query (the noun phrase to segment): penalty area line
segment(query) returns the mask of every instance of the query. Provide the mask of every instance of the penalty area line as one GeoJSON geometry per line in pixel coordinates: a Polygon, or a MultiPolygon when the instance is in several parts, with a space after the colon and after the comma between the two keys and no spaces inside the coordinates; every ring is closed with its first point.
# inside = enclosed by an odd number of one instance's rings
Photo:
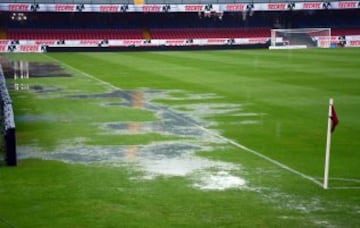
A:
{"type": "MultiPolygon", "coordinates": [[[[211,135],[216,137],[223,141],[252,154],[265,160],[291,173],[299,176],[304,179],[308,180],[321,187],[323,186],[322,183],[315,178],[305,174],[290,167],[261,153],[236,142],[221,135],[194,122],[190,121],[182,116],[170,111],[169,113],[177,118],[181,118],[188,123],[189,123],[206,132],[211,135]]],[[[68,68],[79,73],[84,76],[94,80],[104,85],[114,89],[122,91],[122,88],[117,87],[110,83],[102,80],[94,76],[74,67],[54,58],[50,56],[46,55],[49,58],[61,63],[68,68]]],[[[154,105],[148,102],[144,102],[148,105],[154,107],[154,105]]]]}

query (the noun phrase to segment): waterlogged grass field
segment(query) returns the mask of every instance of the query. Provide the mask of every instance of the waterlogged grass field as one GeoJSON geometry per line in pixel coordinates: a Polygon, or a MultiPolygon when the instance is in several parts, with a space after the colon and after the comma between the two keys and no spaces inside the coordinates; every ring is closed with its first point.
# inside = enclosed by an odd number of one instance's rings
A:
{"type": "Polygon", "coordinates": [[[15,168],[0,166],[0,227],[359,227],[360,223],[360,74],[360,49],[312,49],[287,51],[251,50],[163,52],[74,53],[20,54],[2,55],[11,61],[23,61],[59,64],[71,77],[35,77],[7,80],[15,112],[19,165],[15,168]],[[328,108],[329,97],[335,98],[335,106],[340,122],[332,136],[329,190],[322,190],[328,108]]]}

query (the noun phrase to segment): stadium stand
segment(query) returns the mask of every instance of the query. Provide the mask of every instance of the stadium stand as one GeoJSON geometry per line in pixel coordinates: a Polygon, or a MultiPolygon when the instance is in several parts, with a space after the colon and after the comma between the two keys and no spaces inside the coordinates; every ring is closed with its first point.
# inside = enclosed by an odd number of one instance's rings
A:
{"type": "MultiPolygon", "coordinates": [[[[219,38],[228,40],[220,43],[233,45],[235,43],[267,42],[265,38],[270,40],[272,28],[331,28],[333,36],[360,35],[360,12],[358,8],[337,10],[326,9],[318,10],[272,10],[256,11],[242,10],[221,12],[204,10],[200,11],[184,11],[168,12],[155,7],[156,11],[136,11],[144,10],[141,5],[134,12],[120,11],[119,4],[115,10],[90,12],[78,10],[74,4],[71,12],[55,11],[38,12],[35,9],[22,13],[27,16],[25,20],[16,20],[11,16],[15,13],[10,11],[0,11],[0,38],[10,40],[10,44],[5,45],[24,44],[28,40],[50,40],[46,44],[52,45],[50,41],[54,40],[57,44],[64,44],[64,40],[69,40],[72,46],[76,40],[95,40],[99,40],[99,47],[109,45],[134,45],[131,40],[145,40],[137,42],[154,45],[160,40],[182,39],[193,45],[194,39],[214,39],[219,38]],[[122,43],[122,39],[127,41],[122,43]]],[[[160,4],[173,4],[180,3],[185,4],[206,3],[233,3],[242,2],[242,0],[229,1],[225,0],[200,0],[196,1],[180,0],[144,0],[145,3],[160,4]]],[[[134,4],[136,0],[103,0],[85,0],[80,4],[97,4],[101,3],[134,4]]],[[[56,0],[42,0],[36,1],[18,0],[14,2],[51,3],[60,3],[56,0]]],[[[3,46],[2,50],[14,51],[13,46],[3,46]]],[[[78,0],[66,0],[61,3],[80,3],[78,0]]],[[[252,2],[280,2],[271,0],[256,0],[252,2]]],[[[183,45],[183,41],[173,41],[172,46],[178,42],[183,45]]],[[[143,0],[138,0],[136,4],[141,4],[143,0]]]]}
{"type": "Polygon", "coordinates": [[[335,11],[301,12],[255,12],[255,14],[244,19],[240,13],[225,13],[221,19],[214,17],[205,17],[196,13],[84,13],[32,13],[28,13],[28,20],[19,22],[10,19],[10,13],[1,13],[0,20],[6,30],[0,31],[0,36],[12,39],[159,39],[182,38],[199,38],[270,37],[270,29],[273,28],[276,21],[284,28],[311,27],[331,27],[334,35],[358,35],[360,27],[360,20],[352,20],[359,17],[359,10],[333,10],[335,11]]]}
{"type": "Polygon", "coordinates": [[[79,30],[69,29],[35,29],[37,30],[29,29],[12,29],[8,31],[7,35],[9,39],[21,40],[22,39],[70,39],[68,40],[75,39],[143,39],[143,31],[140,29],[128,29],[124,30],[106,29],[79,30]]]}
{"type": "Polygon", "coordinates": [[[359,35],[360,33],[360,28],[355,29],[343,28],[334,28],[336,29],[332,29],[332,35],[334,36],[338,36],[355,35],[359,35]]]}
{"type": "Polygon", "coordinates": [[[243,38],[270,37],[270,28],[245,28],[247,29],[239,28],[203,28],[197,29],[196,27],[192,29],[152,29],[151,32],[153,39],[173,39],[204,38],[243,38]]]}
{"type": "Polygon", "coordinates": [[[9,30],[7,35],[9,39],[19,40],[24,39],[172,39],[205,38],[247,38],[266,37],[270,37],[270,28],[251,28],[247,29],[225,28],[204,28],[202,29],[155,29],[147,30],[149,29],[142,30],[140,29],[114,30],[99,29],[95,30],[75,30],[57,29],[59,30],[51,29],[40,29],[36,30],[28,29],[15,29],[9,30]]]}

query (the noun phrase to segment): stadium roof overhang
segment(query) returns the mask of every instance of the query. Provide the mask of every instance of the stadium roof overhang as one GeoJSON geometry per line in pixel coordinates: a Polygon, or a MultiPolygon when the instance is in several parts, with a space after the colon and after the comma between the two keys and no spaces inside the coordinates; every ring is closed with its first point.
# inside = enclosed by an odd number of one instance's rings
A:
{"type": "Polygon", "coordinates": [[[234,12],[257,11],[268,11],[311,10],[345,9],[356,9],[360,8],[360,1],[283,1],[281,0],[273,2],[260,0],[252,1],[241,1],[237,0],[236,3],[224,0],[210,1],[189,1],[192,3],[187,3],[188,1],[177,0],[169,1],[160,1],[154,0],[147,1],[147,4],[142,4],[144,1],[118,1],[108,0],[100,1],[96,0],[80,1],[81,0],[61,1],[54,0],[34,1],[23,0],[15,1],[4,1],[0,0],[0,11],[19,12],[114,12],[164,12],[162,13],[171,12],[234,12]]]}

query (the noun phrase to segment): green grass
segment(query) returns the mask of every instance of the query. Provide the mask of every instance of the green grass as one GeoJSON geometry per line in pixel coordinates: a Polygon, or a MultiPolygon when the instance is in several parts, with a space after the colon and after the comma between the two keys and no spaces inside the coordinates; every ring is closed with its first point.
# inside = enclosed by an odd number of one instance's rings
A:
{"type": "Polygon", "coordinates": [[[8,54],[7,58],[37,61],[52,61],[63,63],[66,70],[75,74],[70,78],[47,78],[15,81],[23,84],[57,88],[56,92],[36,93],[29,91],[11,91],[16,116],[17,144],[21,146],[36,146],[48,154],[63,142],[74,143],[74,139],[85,139],[83,143],[87,145],[145,145],[156,141],[178,140],[178,137],[151,132],[131,135],[110,134],[96,124],[119,121],[132,122],[154,121],[158,118],[153,111],[129,107],[105,106],[105,102],[114,102],[115,98],[75,98],[71,95],[106,93],[117,87],[124,90],[156,89],[172,91],[172,95],[185,100],[173,100],[160,97],[157,102],[176,109],[178,105],[203,103],[214,104],[242,104],[242,112],[263,114],[255,117],[236,116],[231,113],[222,114],[208,113],[206,119],[217,124],[206,127],[237,143],[243,145],[308,176],[322,181],[326,135],[328,100],[333,96],[340,123],[333,135],[330,177],[330,189],[326,191],[314,183],[235,146],[228,144],[208,152],[199,152],[197,156],[238,164],[242,169],[233,172],[247,181],[248,188],[219,191],[204,191],[192,187],[192,177],[159,177],[153,180],[141,180],[143,173],[130,164],[113,167],[96,164],[72,164],[55,161],[35,159],[20,160],[17,168],[0,167],[0,227],[8,227],[7,223],[17,227],[236,227],[357,227],[360,223],[360,162],[359,158],[360,112],[360,49],[317,49],[284,51],[254,50],[163,52],[76,53],[8,54]],[[202,100],[192,99],[185,94],[213,94],[217,96],[202,100]],[[257,124],[238,124],[246,120],[255,120],[257,124]]]}

